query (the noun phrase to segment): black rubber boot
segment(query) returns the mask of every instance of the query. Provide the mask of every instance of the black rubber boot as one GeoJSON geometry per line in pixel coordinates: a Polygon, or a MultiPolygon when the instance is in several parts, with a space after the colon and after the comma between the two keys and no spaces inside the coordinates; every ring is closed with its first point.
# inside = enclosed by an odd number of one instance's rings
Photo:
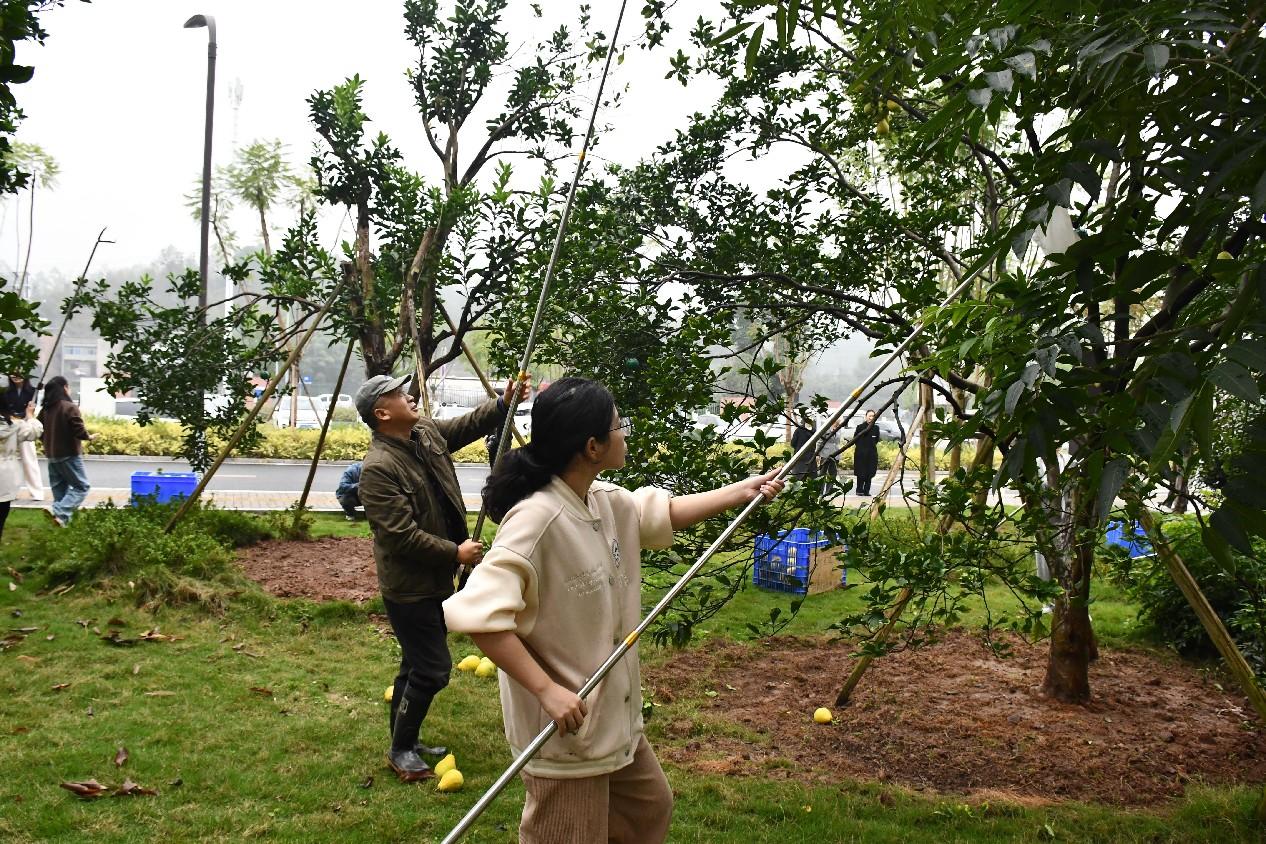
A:
{"type": "MultiPolygon", "coordinates": [[[[389,733],[394,741],[394,733],[399,703],[403,698],[407,680],[397,679],[394,688],[389,713],[389,733]]],[[[421,756],[442,757],[448,753],[448,748],[444,746],[429,746],[416,742],[413,748],[414,752],[421,756]]]]}
{"type": "Polygon", "coordinates": [[[392,744],[387,756],[388,763],[402,781],[413,782],[434,777],[434,772],[415,750],[420,729],[429,708],[430,696],[420,695],[406,684],[397,710],[392,733],[392,744]]]}

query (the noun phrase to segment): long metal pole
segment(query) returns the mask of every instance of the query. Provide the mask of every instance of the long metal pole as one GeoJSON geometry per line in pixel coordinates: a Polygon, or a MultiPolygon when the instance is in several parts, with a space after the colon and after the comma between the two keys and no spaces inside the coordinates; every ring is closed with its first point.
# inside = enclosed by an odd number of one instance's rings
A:
{"type": "MultiPolygon", "coordinates": [[[[640,637],[686,587],[715,553],[726,543],[764,500],[758,493],[744,508],[671,589],[661,599],[636,628],[627,636],[577,692],[583,700],[636,643],[640,637]]],[[[823,425],[819,426],[807,442],[789,458],[778,473],[775,479],[785,479],[795,465],[808,454],[813,452],[834,424],[839,421],[870,385],[922,335],[925,326],[921,321],[914,329],[850,395],[823,425]]],[[[489,788],[463,818],[443,840],[443,844],[455,843],[557,730],[552,720],[489,788]]],[[[985,266],[981,266],[966,276],[938,307],[945,307],[965,291],[985,266]]]]}
{"type": "MultiPolygon", "coordinates": [[[[48,356],[36,385],[42,384],[51,366],[56,354],[66,327],[73,314],[73,310],[65,315],[49,352],[48,356]]],[[[81,291],[83,286],[87,281],[87,274],[93,260],[98,247],[103,243],[114,243],[104,239],[105,228],[103,228],[93,246],[83,271],[77,280],[73,296],[77,296],[81,291]]]]}
{"type": "MultiPolygon", "coordinates": [[[[628,0],[622,0],[588,125],[579,155],[577,165],[560,219],[556,237],[543,281],[537,306],[525,348],[519,366],[519,381],[526,381],[543,313],[550,289],[580,179],[584,170],[587,152],[595,131],[596,117],[602,101],[602,94],[617,47],[620,29],[628,0]]],[[[518,402],[518,389],[511,396],[506,398],[507,412],[498,441],[495,458],[491,461],[494,466],[507,449],[514,426],[514,417],[518,402]]],[[[487,509],[482,504],[472,536],[481,537],[487,509]]],[[[469,573],[464,570],[461,580],[469,573]]]]}

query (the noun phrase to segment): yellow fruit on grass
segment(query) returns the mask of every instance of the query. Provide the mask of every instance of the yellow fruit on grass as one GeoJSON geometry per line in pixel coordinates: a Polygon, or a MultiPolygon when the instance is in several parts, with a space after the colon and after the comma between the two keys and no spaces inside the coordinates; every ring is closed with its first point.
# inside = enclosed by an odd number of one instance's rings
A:
{"type": "Polygon", "coordinates": [[[1216,256],[1218,260],[1234,260],[1234,256],[1229,252],[1224,250],[1219,252],[1216,256]]]}
{"type": "Polygon", "coordinates": [[[383,697],[385,701],[390,702],[393,698],[394,686],[388,686],[385,691],[383,697]]]}
{"type": "Polygon", "coordinates": [[[832,722],[832,714],[828,708],[820,707],[813,713],[813,720],[819,724],[827,724],[832,722]]]}
{"type": "Polygon", "coordinates": [[[465,657],[457,664],[457,668],[462,671],[472,671],[476,669],[481,661],[479,656],[471,654],[465,657]]]}
{"type": "Polygon", "coordinates": [[[464,778],[459,770],[453,769],[443,774],[439,779],[436,787],[438,791],[445,792],[454,792],[460,790],[464,784],[464,778]]]}
{"type": "Polygon", "coordinates": [[[890,128],[888,121],[885,119],[880,119],[876,127],[876,134],[882,136],[889,134],[890,128]]]}
{"type": "Polygon", "coordinates": [[[483,678],[495,676],[498,667],[488,658],[484,657],[475,669],[476,676],[483,678]]]}
{"type": "Polygon", "coordinates": [[[456,769],[456,762],[454,754],[449,753],[434,766],[433,771],[437,776],[442,777],[449,772],[456,769]]]}

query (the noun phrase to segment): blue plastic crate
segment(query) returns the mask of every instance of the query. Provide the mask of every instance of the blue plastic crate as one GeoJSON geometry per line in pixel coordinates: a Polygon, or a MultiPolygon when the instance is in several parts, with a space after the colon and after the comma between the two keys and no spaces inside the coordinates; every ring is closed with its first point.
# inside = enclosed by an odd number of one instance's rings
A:
{"type": "Polygon", "coordinates": [[[1106,543],[1124,548],[1132,559],[1153,555],[1154,550],[1137,520],[1129,529],[1123,521],[1116,520],[1109,522],[1105,538],[1106,543]]]}
{"type": "MultiPolygon", "coordinates": [[[[796,528],[773,535],[763,535],[756,537],[754,544],[754,560],[752,581],[757,587],[796,594],[807,594],[808,590],[814,551],[832,544],[822,531],[811,531],[807,528],[796,528]]],[[[841,585],[846,584],[846,571],[841,577],[841,585]]]]}
{"type": "Polygon", "coordinates": [[[131,474],[131,498],[133,505],[140,496],[151,496],[159,503],[166,503],[178,497],[189,497],[197,486],[198,478],[195,473],[171,472],[146,472],[138,471],[131,474]]]}

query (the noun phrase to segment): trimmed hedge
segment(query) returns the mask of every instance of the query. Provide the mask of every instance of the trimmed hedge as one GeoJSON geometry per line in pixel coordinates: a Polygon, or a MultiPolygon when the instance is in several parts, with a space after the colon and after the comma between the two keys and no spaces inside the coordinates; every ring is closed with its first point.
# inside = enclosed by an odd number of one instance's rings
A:
{"type": "MultiPolygon", "coordinates": [[[[132,421],[91,417],[86,420],[87,427],[95,436],[94,440],[85,444],[85,452],[91,454],[179,457],[183,434],[183,428],[178,423],[157,421],[143,427],[132,421]]],[[[234,453],[239,457],[311,460],[320,432],[315,429],[276,428],[267,422],[257,425],[262,439],[251,449],[234,453]]],[[[361,460],[367,452],[371,431],[358,424],[342,424],[334,423],[327,435],[322,457],[327,460],[361,460]]],[[[487,462],[487,448],[480,439],[453,454],[456,462],[487,462]]],[[[222,447],[222,441],[213,441],[214,447],[222,447]]]]}

